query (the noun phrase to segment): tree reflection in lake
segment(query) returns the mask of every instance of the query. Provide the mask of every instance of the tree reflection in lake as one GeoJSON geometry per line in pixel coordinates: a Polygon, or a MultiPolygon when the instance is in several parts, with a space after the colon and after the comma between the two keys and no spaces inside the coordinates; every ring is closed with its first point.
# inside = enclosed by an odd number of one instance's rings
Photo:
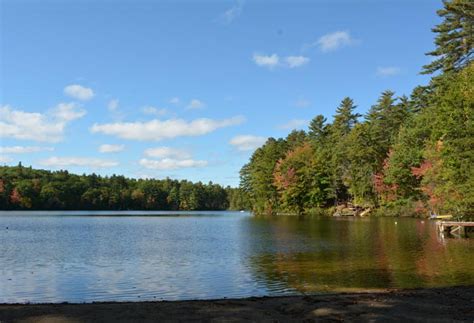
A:
{"type": "Polygon", "coordinates": [[[275,285],[284,283],[287,288],[303,293],[365,289],[428,287],[474,284],[474,269],[471,256],[474,249],[473,240],[452,239],[448,241],[441,240],[437,234],[434,222],[413,219],[373,218],[310,218],[291,216],[282,217],[255,217],[247,218],[248,241],[247,248],[251,249],[250,265],[258,280],[265,279],[270,289],[275,285]]]}

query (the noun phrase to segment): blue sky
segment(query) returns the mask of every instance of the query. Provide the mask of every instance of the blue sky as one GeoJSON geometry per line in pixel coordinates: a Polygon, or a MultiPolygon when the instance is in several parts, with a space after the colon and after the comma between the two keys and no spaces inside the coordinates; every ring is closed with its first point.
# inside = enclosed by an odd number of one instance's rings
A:
{"type": "Polygon", "coordinates": [[[435,12],[441,5],[441,1],[422,0],[310,1],[126,1],[47,1],[3,0],[1,4],[0,135],[0,163],[10,165],[19,163],[45,169],[66,169],[75,173],[121,174],[132,177],[173,178],[238,185],[238,170],[267,136],[283,137],[293,128],[305,129],[308,121],[317,114],[323,114],[330,120],[341,99],[348,95],[355,100],[360,113],[366,112],[384,89],[392,89],[397,95],[408,94],[415,85],[427,83],[427,77],[419,74],[420,68],[430,60],[423,54],[433,48],[432,27],[440,21],[435,12]]]}

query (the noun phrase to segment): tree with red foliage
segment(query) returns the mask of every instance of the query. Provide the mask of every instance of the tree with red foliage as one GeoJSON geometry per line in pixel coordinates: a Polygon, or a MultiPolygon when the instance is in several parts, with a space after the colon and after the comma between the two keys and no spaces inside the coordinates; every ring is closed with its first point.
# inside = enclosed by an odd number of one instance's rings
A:
{"type": "Polygon", "coordinates": [[[390,165],[390,158],[392,154],[392,150],[390,150],[387,157],[383,163],[383,168],[382,172],[378,173],[373,176],[373,180],[374,188],[376,192],[380,199],[384,202],[391,202],[397,200],[397,194],[398,186],[396,183],[392,183],[388,182],[385,173],[389,169],[390,165]]]}

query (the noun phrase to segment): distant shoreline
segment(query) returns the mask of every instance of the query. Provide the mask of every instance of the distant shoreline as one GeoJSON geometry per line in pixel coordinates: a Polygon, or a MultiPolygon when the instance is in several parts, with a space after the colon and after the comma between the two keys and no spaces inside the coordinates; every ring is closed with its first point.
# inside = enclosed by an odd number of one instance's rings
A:
{"type": "Polygon", "coordinates": [[[41,209],[24,209],[8,210],[0,209],[0,212],[57,212],[55,213],[64,212],[68,212],[72,213],[79,212],[85,213],[86,212],[99,212],[104,213],[109,212],[114,213],[112,212],[123,213],[133,213],[144,212],[148,213],[157,212],[163,213],[167,212],[172,213],[194,213],[215,212],[250,212],[252,211],[240,210],[141,210],[137,209],[123,210],[106,210],[108,209],[103,210],[99,209],[91,210],[86,210],[78,209],[72,210],[68,209],[64,210],[53,209],[49,210],[41,209]]]}
{"type": "Polygon", "coordinates": [[[142,302],[108,302],[76,304],[67,303],[57,304],[0,304],[0,322],[24,322],[43,321],[66,322],[91,321],[111,322],[140,321],[189,321],[193,320],[206,321],[278,321],[282,322],[308,320],[404,320],[429,321],[434,318],[438,321],[465,321],[472,322],[474,318],[474,286],[460,286],[456,287],[415,289],[387,289],[375,292],[371,291],[352,293],[336,293],[305,296],[253,297],[241,299],[230,299],[142,302]]]}

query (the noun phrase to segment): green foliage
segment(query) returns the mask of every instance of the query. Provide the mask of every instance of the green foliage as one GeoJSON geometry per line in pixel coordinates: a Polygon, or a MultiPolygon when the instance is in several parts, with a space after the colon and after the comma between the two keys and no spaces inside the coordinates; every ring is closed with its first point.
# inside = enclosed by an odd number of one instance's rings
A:
{"type": "Polygon", "coordinates": [[[228,187],[226,189],[229,202],[229,209],[232,210],[250,210],[251,206],[248,194],[243,190],[239,188],[236,189],[228,187]]]}
{"type": "Polygon", "coordinates": [[[393,145],[401,127],[407,121],[411,108],[411,104],[407,97],[403,97],[398,100],[394,96],[394,92],[390,91],[385,91],[381,95],[374,107],[373,105],[365,117],[365,122],[360,124],[354,128],[349,137],[347,144],[350,148],[347,154],[348,159],[350,162],[348,178],[345,183],[347,185],[355,203],[370,206],[379,206],[381,196],[376,191],[377,176],[384,168],[384,161],[389,155],[390,150],[393,145]]]}
{"type": "Polygon", "coordinates": [[[129,209],[144,210],[222,210],[230,208],[237,209],[249,209],[249,203],[246,195],[239,188],[223,187],[211,182],[207,184],[167,179],[163,180],[147,179],[129,179],[122,176],[101,177],[95,174],[87,175],[79,175],[71,174],[66,171],[58,171],[54,172],[23,167],[20,163],[17,167],[0,166],[0,209],[5,210],[31,209],[36,210],[125,210],[129,209]]]}
{"type": "Polygon", "coordinates": [[[445,202],[443,207],[450,211],[469,217],[474,217],[474,167],[472,167],[474,159],[474,63],[471,64],[456,74],[448,74],[436,81],[436,90],[432,108],[432,131],[428,147],[429,148],[438,143],[440,146],[434,157],[428,155],[426,158],[439,158],[440,162],[439,169],[436,179],[439,183],[436,189],[439,195],[444,196],[445,202]]]}
{"type": "Polygon", "coordinates": [[[310,122],[308,135],[311,141],[321,145],[323,144],[327,136],[328,132],[328,128],[326,122],[327,122],[326,118],[322,115],[318,115],[310,122]]]}
{"type": "Polygon", "coordinates": [[[427,54],[437,57],[434,61],[424,67],[423,73],[428,74],[437,71],[447,72],[459,70],[468,65],[474,55],[474,2],[471,0],[452,0],[450,1],[444,1],[444,8],[438,11],[438,15],[444,19],[443,22],[432,29],[437,35],[435,41],[436,49],[427,54]]]}
{"type": "Polygon", "coordinates": [[[304,211],[306,206],[310,205],[319,207],[325,203],[327,182],[325,177],[319,172],[320,168],[315,164],[314,151],[309,142],[306,142],[287,153],[285,157],[279,160],[276,165],[274,172],[274,184],[280,194],[279,199],[284,210],[300,214],[304,211]]]}
{"type": "Polygon", "coordinates": [[[324,144],[323,154],[328,161],[326,169],[329,176],[328,180],[330,184],[330,196],[337,202],[347,200],[349,196],[347,185],[345,183],[349,175],[350,162],[347,157],[349,148],[348,141],[349,136],[353,128],[358,122],[360,115],[354,112],[356,107],[352,99],[347,97],[342,100],[340,106],[336,109],[336,113],[332,124],[328,125],[328,136],[327,140],[324,144]]]}
{"type": "Polygon", "coordinates": [[[370,131],[370,127],[368,123],[360,123],[351,132],[346,141],[347,149],[346,157],[349,162],[347,177],[344,182],[348,189],[350,195],[356,204],[372,206],[377,203],[377,197],[374,188],[373,179],[378,167],[376,156],[377,156],[376,149],[378,148],[371,144],[372,140],[370,131]]]}
{"type": "Polygon", "coordinates": [[[265,144],[254,152],[248,164],[244,165],[240,172],[241,178],[241,189],[248,194],[254,211],[258,213],[267,213],[271,214],[277,212],[278,208],[278,194],[277,189],[274,185],[273,180],[273,173],[277,161],[285,155],[288,145],[287,141],[282,139],[276,140],[270,137],[265,144]]]}

